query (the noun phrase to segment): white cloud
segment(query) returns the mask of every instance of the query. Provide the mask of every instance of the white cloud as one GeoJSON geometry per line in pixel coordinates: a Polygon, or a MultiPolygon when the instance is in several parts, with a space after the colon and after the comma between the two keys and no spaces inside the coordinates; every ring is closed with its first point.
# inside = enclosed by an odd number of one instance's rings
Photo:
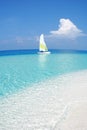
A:
{"type": "Polygon", "coordinates": [[[85,35],[82,31],[83,30],[78,29],[74,23],[68,19],[60,19],[60,22],[58,30],[54,31],[50,31],[50,32],[52,35],[53,36],[61,37],[72,38],[72,39],[77,37],[85,35]]]}

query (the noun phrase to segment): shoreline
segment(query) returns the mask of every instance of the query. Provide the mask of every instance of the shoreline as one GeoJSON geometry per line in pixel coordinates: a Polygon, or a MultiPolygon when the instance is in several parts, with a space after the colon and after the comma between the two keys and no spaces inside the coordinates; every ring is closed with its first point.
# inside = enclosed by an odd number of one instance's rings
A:
{"type": "Polygon", "coordinates": [[[8,98],[1,101],[0,104],[0,118],[1,116],[0,125],[0,129],[4,129],[9,130],[9,129],[16,130],[20,130],[18,129],[24,130],[26,129],[31,130],[35,129],[36,130],[44,130],[44,129],[48,130],[52,129],[53,130],[59,130],[57,129],[64,130],[87,130],[86,120],[87,120],[86,116],[87,114],[86,110],[87,108],[87,70],[83,70],[85,71],[74,72],[67,74],[62,75],[58,77],[53,78],[43,83],[35,84],[35,87],[28,88],[25,90],[13,95],[14,96],[9,96],[8,98]],[[83,124],[79,126],[79,122],[81,122],[80,125],[81,123],[83,124]]]}

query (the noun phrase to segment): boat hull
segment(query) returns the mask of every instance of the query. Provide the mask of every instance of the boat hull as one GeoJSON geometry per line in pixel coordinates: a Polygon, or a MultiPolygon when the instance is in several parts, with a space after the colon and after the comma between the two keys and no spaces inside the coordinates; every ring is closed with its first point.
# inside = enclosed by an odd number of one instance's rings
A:
{"type": "Polygon", "coordinates": [[[52,52],[48,51],[46,52],[38,52],[38,54],[50,54],[52,52]]]}

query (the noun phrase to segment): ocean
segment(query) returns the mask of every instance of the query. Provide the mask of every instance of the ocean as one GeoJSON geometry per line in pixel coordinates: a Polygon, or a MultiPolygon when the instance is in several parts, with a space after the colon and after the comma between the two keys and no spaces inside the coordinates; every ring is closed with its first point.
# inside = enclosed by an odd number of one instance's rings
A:
{"type": "Polygon", "coordinates": [[[65,117],[69,111],[68,104],[73,104],[73,102],[78,102],[81,100],[86,100],[86,96],[84,94],[80,95],[79,95],[77,91],[82,91],[82,90],[81,86],[86,87],[87,83],[86,78],[87,80],[87,52],[85,51],[77,51],[51,50],[51,54],[47,55],[39,55],[37,54],[38,50],[16,50],[12,51],[1,51],[0,54],[0,119],[0,130],[26,130],[52,130],[56,129],[58,130],[58,122],[62,121],[65,117]],[[75,93],[75,89],[76,90],[76,96],[75,93]]]}

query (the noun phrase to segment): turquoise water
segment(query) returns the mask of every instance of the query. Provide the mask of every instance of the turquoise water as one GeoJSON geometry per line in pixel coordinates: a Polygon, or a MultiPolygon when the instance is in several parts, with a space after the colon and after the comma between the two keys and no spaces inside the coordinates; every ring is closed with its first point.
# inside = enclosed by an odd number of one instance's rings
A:
{"type": "Polygon", "coordinates": [[[0,130],[4,129],[5,130],[27,130],[25,129],[32,130],[56,130],[61,129],[62,125],[67,119],[71,114],[72,110],[73,107],[79,105],[82,101],[84,105],[87,101],[87,52],[62,52],[56,51],[58,52],[52,51],[53,52],[49,55],[38,55],[37,52],[36,52],[32,50],[29,54],[28,50],[27,52],[22,51],[20,54],[20,51],[12,51],[8,52],[8,51],[3,54],[0,53],[0,118],[0,130]]]}
{"type": "Polygon", "coordinates": [[[16,92],[20,90],[20,89],[24,89],[27,87],[32,87],[32,84],[37,83],[41,81],[44,81],[49,78],[58,76],[62,74],[77,71],[87,69],[87,53],[53,53],[49,55],[27,54],[23,55],[16,55],[4,56],[0,56],[0,96],[5,96],[16,92]]]}

